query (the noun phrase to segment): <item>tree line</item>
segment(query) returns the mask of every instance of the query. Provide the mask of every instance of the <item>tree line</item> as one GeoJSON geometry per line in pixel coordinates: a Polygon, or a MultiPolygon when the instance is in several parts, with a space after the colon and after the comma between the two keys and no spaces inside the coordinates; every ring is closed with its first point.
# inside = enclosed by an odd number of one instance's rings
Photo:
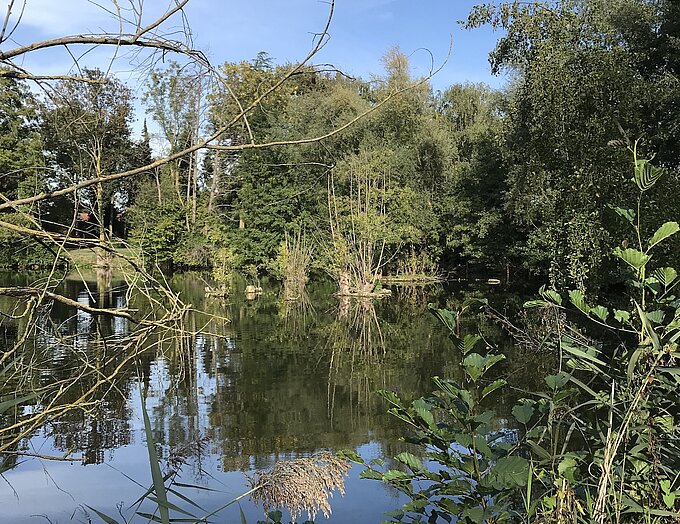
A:
{"type": "MultiPolygon", "coordinates": [[[[383,275],[431,275],[471,266],[504,273],[506,268],[548,275],[553,284],[596,287],[619,279],[610,255],[626,225],[607,203],[634,202],[626,143],[639,139],[645,156],[670,172],[666,184],[651,191],[647,212],[657,217],[676,214],[680,87],[678,83],[680,10],[675,2],[643,0],[564,0],[548,3],[514,3],[478,5],[462,23],[470,29],[489,24],[504,31],[490,57],[492,72],[508,74],[510,79],[501,91],[477,84],[458,84],[435,92],[427,80],[411,76],[407,55],[395,47],[383,56],[384,71],[368,79],[350,78],[335,70],[306,66],[290,75],[293,65],[277,64],[264,52],[251,60],[221,65],[219,78],[208,76],[189,65],[172,62],[150,74],[141,99],[161,145],[154,152],[146,122],[141,138],[133,138],[134,100],[130,87],[98,70],[86,70],[86,81],[64,78],[39,95],[14,78],[0,78],[0,192],[9,200],[58,189],[85,180],[150,164],[154,156],[184,151],[229,124],[252,101],[258,101],[250,112],[209,145],[138,176],[93,185],[69,194],[12,209],[2,218],[22,226],[37,222],[47,230],[74,236],[96,235],[102,243],[124,241],[142,248],[155,260],[183,268],[241,269],[249,273],[280,272],[293,236],[314,247],[310,269],[327,272],[352,290],[373,290],[383,275]],[[308,142],[305,136],[326,137],[308,142]]],[[[0,244],[5,266],[42,265],[54,257],[43,244],[3,229],[0,244]]],[[[670,242],[667,253],[678,252],[670,242]]]]}

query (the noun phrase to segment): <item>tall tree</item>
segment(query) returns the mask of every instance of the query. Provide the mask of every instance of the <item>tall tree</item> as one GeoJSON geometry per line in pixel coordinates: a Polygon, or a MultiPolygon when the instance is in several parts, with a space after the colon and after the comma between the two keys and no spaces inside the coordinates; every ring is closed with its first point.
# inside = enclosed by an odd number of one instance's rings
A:
{"type": "MultiPolygon", "coordinates": [[[[63,80],[57,83],[45,107],[43,117],[43,132],[47,149],[57,174],[54,183],[60,187],[87,180],[97,180],[106,175],[125,170],[130,164],[133,147],[130,126],[132,118],[132,98],[130,90],[118,80],[107,76],[99,69],[84,70],[87,81],[73,80],[63,80]]],[[[106,224],[111,231],[115,217],[117,202],[125,202],[129,200],[126,187],[122,182],[105,184],[99,181],[94,187],[74,193],[73,214],[83,205],[93,214],[99,226],[99,238],[102,243],[107,241],[106,224]]],[[[100,251],[98,264],[106,265],[104,252],[100,251]]]]}
{"type": "MultiPolygon", "coordinates": [[[[622,228],[617,218],[605,205],[612,201],[632,203],[634,197],[627,183],[630,174],[625,151],[607,145],[614,139],[621,139],[621,130],[631,139],[643,137],[644,154],[658,151],[667,166],[677,165],[677,118],[667,109],[678,105],[677,49],[672,32],[678,29],[668,17],[678,13],[672,1],[630,0],[561,0],[556,2],[515,2],[479,6],[470,15],[467,25],[471,27],[486,23],[507,30],[490,56],[493,71],[512,70],[517,78],[510,88],[504,121],[504,146],[509,173],[507,205],[517,223],[525,230],[524,258],[528,267],[535,270],[548,270],[554,284],[570,283],[584,288],[588,281],[596,285],[597,278],[612,273],[608,268],[608,255],[613,248],[608,231],[622,228]]],[[[654,209],[677,209],[677,195],[656,189],[654,209]]]]}

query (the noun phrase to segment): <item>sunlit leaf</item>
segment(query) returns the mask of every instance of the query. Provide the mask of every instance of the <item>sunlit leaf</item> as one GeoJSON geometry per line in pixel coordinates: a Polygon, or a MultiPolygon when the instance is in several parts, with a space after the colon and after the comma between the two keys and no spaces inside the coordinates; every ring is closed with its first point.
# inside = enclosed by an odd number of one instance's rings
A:
{"type": "Polygon", "coordinates": [[[569,292],[570,300],[574,306],[586,314],[590,313],[590,308],[587,304],[584,296],[582,292],[578,290],[573,290],[569,292]]]}
{"type": "Polygon", "coordinates": [[[598,306],[591,308],[590,313],[590,314],[595,316],[599,318],[602,322],[606,322],[607,318],[608,318],[609,312],[607,308],[598,305],[598,306]]]}
{"type": "Polygon", "coordinates": [[[419,458],[412,454],[407,452],[403,452],[396,456],[395,459],[409,467],[414,473],[418,473],[424,471],[424,468],[422,462],[419,458]]]}
{"type": "Polygon", "coordinates": [[[626,324],[630,321],[630,316],[631,318],[630,312],[622,310],[615,310],[614,312],[614,316],[615,320],[621,323],[626,324]]]}
{"type": "Polygon", "coordinates": [[[668,267],[656,269],[653,273],[653,276],[660,282],[661,282],[664,287],[668,287],[677,277],[677,272],[674,268],[668,267]]]}
{"type": "Polygon", "coordinates": [[[614,250],[614,254],[630,266],[637,270],[639,270],[646,265],[649,261],[651,257],[637,250],[632,248],[628,248],[624,250],[617,248],[614,250]]]}
{"type": "Polygon", "coordinates": [[[658,180],[666,172],[662,168],[652,165],[650,161],[645,159],[641,159],[636,161],[634,176],[636,183],[641,191],[646,191],[652,188],[658,180]]]}
{"type": "Polygon", "coordinates": [[[649,245],[649,249],[653,248],[653,247],[667,238],[677,233],[680,229],[680,225],[676,222],[666,222],[657,230],[650,241],[649,245]]]}

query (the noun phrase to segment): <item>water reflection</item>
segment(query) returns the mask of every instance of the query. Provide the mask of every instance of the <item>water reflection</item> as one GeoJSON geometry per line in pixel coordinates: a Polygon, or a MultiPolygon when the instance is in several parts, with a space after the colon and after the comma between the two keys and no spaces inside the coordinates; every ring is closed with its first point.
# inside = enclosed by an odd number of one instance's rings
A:
{"type": "MultiPolygon", "coordinates": [[[[442,328],[427,311],[427,301],[454,307],[470,293],[453,294],[441,287],[397,290],[394,298],[378,302],[335,300],[332,283],[309,284],[309,294],[298,302],[280,301],[278,286],[264,283],[265,293],[247,301],[240,286],[229,301],[203,298],[205,283],[199,275],[174,276],[170,284],[196,310],[186,317],[183,335],[155,331],[143,340],[144,352],[129,359],[125,340],[137,329],[125,318],[97,317],[56,302],[23,351],[38,363],[23,380],[46,384],[68,379],[85,365],[92,370],[64,392],[62,401],[72,402],[117,368],[115,379],[107,382],[96,402],[56,418],[17,444],[12,451],[46,455],[81,455],[85,467],[80,477],[117,486],[116,498],[99,500],[92,485],[73,481],[73,468],[66,463],[45,463],[52,479],[62,478],[58,489],[65,489],[74,496],[57,504],[49,496],[28,507],[19,490],[20,504],[8,494],[0,494],[0,504],[12,504],[12,522],[30,522],[29,513],[51,515],[83,503],[114,507],[120,495],[129,494],[128,504],[142,493],[121,474],[115,477],[94,465],[109,466],[145,484],[149,478],[140,413],[141,396],[146,397],[153,433],[162,459],[175,468],[181,468],[186,480],[239,494],[242,478],[225,473],[270,467],[276,460],[299,457],[323,449],[356,448],[375,455],[392,456],[406,449],[399,439],[404,429],[374,392],[380,389],[394,390],[405,399],[429,394],[432,375],[460,378],[459,357],[442,328]]],[[[62,284],[61,293],[91,307],[143,307],[144,298],[132,295],[123,282],[99,279],[88,283],[69,279],[62,284]]],[[[17,317],[3,320],[0,331],[6,352],[23,333],[26,325],[17,302],[1,298],[0,309],[17,317]]],[[[395,506],[394,497],[378,484],[358,480],[354,471],[348,492],[370,492],[377,522],[381,512],[395,506]]],[[[500,326],[484,317],[466,318],[465,329],[480,330],[488,340],[505,344],[500,326]]],[[[34,472],[29,457],[28,462],[4,474],[9,482],[22,487],[34,472]]],[[[355,503],[350,499],[340,503],[346,514],[336,511],[333,522],[349,522],[356,519],[355,503]]],[[[2,419],[5,426],[21,419],[21,411],[2,419]]],[[[17,455],[3,455],[5,467],[15,466],[17,455]]],[[[499,412],[509,412],[511,400],[501,402],[499,412]]],[[[520,369],[521,362],[508,358],[509,365],[520,369]]],[[[23,410],[46,409],[29,403],[23,410]]],[[[204,499],[207,509],[219,502],[204,499]]]]}

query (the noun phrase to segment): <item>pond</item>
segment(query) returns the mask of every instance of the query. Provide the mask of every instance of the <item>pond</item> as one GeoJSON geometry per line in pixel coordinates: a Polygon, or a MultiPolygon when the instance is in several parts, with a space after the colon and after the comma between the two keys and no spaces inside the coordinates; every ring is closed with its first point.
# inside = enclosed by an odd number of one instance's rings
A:
{"type": "MultiPolygon", "coordinates": [[[[1,521],[16,524],[33,523],[100,522],[92,508],[120,519],[119,510],[129,517],[133,503],[152,485],[142,407],[144,397],[151,429],[163,467],[180,471],[181,492],[202,509],[174,500],[201,516],[250,489],[245,474],[270,467],[277,461],[303,457],[322,450],[356,449],[364,458],[393,457],[408,447],[399,439],[407,429],[390,414],[376,390],[394,390],[404,399],[415,399],[431,391],[431,376],[461,377],[460,358],[444,329],[427,310],[428,301],[452,308],[468,295],[489,296],[498,308],[516,305],[518,298],[497,287],[395,287],[393,297],[376,302],[337,301],[332,283],[312,282],[306,299],[298,303],[281,302],[277,283],[263,283],[264,294],[248,300],[239,284],[228,301],[204,297],[205,282],[197,273],[173,276],[168,283],[193,310],[185,317],[186,333],[166,338],[151,336],[140,356],[125,358],[125,347],[115,345],[132,334],[134,327],[127,318],[96,317],[65,303],[54,303],[24,346],[34,360],[18,380],[39,386],[64,380],[73,402],[115,367],[115,378],[105,382],[97,401],[48,418],[48,422],[31,429],[3,455],[4,470],[0,492],[1,521]],[[74,370],[88,367],[98,370],[73,383],[74,370]],[[65,457],[79,460],[54,460],[46,457],[65,457]]],[[[353,467],[343,497],[335,493],[330,523],[381,522],[384,512],[398,507],[402,501],[397,493],[377,481],[359,479],[360,467],[353,467]]],[[[58,289],[64,296],[93,307],[119,307],[143,303],[124,282],[99,283],[70,277],[58,289]]],[[[24,335],[26,318],[18,314],[17,300],[3,297],[0,308],[5,314],[0,331],[6,352],[24,335]]],[[[519,378],[527,390],[545,363],[540,356],[517,355],[506,362],[504,372],[519,378]]],[[[488,341],[515,352],[496,323],[475,314],[465,319],[464,330],[481,331],[488,341]]],[[[5,427],[33,412],[52,408],[44,398],[41,403],[29,401],[3,420],[5,427]]],[[[26,285],[44,278],[38,275],[1,275],[2,285],[26,285]]],[[[250,524],[262,518],[263,509],[245,498],[239,505],[250,524]]],[[[239,506],[234,505],[219,513],[213,522],[240,522],[239,506]]],[[[497,399],[498,425],[503,426],[514,399],[497,399]]]]}

